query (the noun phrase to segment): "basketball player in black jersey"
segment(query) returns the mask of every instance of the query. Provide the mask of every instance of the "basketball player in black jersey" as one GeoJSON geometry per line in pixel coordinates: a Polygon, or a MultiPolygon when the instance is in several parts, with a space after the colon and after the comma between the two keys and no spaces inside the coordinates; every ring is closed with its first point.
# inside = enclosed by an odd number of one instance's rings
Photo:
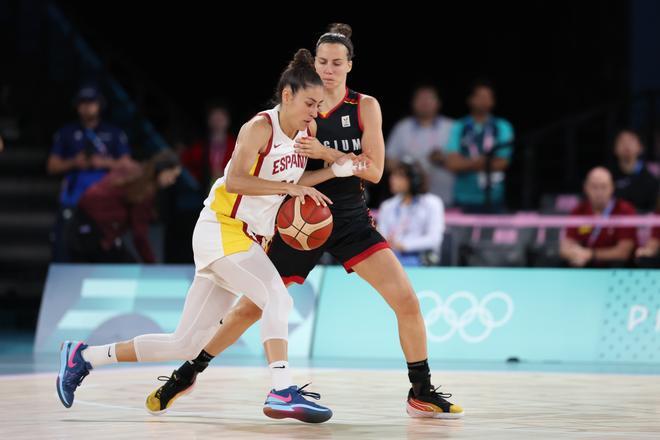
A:
{"type": "MultiPolygon", "coordinates": [[[[308,157],[307,170],[320,169],[347,154],[356,156],[369,163],[368,169],[357,171],[353,177],[333,178],[315,187],[334,201],[330,207],[334,221],[333,233],[324,245],[313,251],[298,251],[285,244],[279,236],[275,235],[267,254],[286,283],[302,283],[326,250],[340,261],[348,272],[355,272],[379,292],[394,311],[397,318],[401,345],[407,362],[409,379],[412,385],[407,398],[407,412],[411,417],[458,418],[463,416],[462,407],[446,401],[452,395],[440,393],[431,384],[431,377],[427,357],[426,331],[418,300],[405,272],[386,241],[375,228],[364,198],[363,180],[379,183],[384,167],[384,144],[380,106],[375,98],[355,92],[346,86],[347,74],[351,71],[354,52],[350,25],[333,24],[327,33],[322,35],[316,45],[315,66],[324,83],[324,100],[317,119],[316,138],[303,138],[297,146],[298,152],[308,157]]],[[[196,359],[185,363],[168,378],[167,383],[151,394],[147,401],[159,405],[161,410],[165,410],[194,383],[197,374],[205,369],[211,359],[235,342],[245,330],[260,318],[261,310],[244,296],[227,316],[223,318],[223,325],[196,359]]]]}

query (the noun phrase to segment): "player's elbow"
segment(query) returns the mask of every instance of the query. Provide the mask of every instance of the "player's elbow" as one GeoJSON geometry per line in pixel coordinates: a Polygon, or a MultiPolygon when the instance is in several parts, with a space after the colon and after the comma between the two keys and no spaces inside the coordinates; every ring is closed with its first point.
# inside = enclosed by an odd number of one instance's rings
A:
{"type": "Polygon", "coordinates": [[[363,177],[366,180],[374,184],[378,184],[381,180],[383,175],[383,170],[381,169],[375,170],[377,169],[372,169],[371,172],[370,172],[363,177]]]}

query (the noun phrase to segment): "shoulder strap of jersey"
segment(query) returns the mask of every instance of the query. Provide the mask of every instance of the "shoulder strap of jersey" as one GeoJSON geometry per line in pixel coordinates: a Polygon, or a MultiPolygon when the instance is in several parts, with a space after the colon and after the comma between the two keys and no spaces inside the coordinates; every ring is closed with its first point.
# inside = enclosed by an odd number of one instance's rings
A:
{"type": "Polygon", "coordinates": [[[346,97],[344,101],[345,103],[354,104],[358,104],[359,102],[360,97],[360,93],[357,92],[351,89],[348,89],[348,92],[346,97]]]}
{"type": "Polygon", "coordinates": [[[262,153],[258,153],[264,156],[268,155],[271,149],[273,144],[275,131],[275,127],[273,121],[273,117],[271,116],[272,110],[268,110],[270,111],[263,111],[257,114],[257,116],[264,116],[270,125],[271,127],[271,134],[268,143],[264,152],[262,153]]]}

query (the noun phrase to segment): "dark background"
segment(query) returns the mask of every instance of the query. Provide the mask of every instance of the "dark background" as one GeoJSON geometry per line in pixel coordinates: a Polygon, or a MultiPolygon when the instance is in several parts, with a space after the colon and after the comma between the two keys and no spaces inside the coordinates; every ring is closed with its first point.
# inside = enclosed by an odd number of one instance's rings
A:
{"type": "Polygon", "coordinates": [[[448,115],[458,117],[466,113],[465,96],[469,85],[476,77],[488,77],[495,83],[499,97],[497,113],[511,120],[518,133],[534,129],[576,111],[618,99],[629,91],[629,37],[630,7],[629,2],[598,3],[529,1],[515,6],[498,3],[454,5],[443,3],[395,10],[396,5],[378,6],[378,15],[355,12],[354,4],[289,6],[272,9],[230,7],[224,1],[214,5],[195,3],[166,5],[141,2],[130,3],[58,2],[63,10],[118,76],[140,74],[169,96],[193,118],[201,118],[204,103],[211,98],[224,97],[234,111],[236,131],[241,122],[266,106],[279,73],[298,47],[312,47],[328,24],[337,20],[352,25],[356,55],[353,72],[349,76],[349,86],[379,99],[383,109],[386,136],[394,122],[408,112],[411,88],[419,82],[432,82],[440,88],[448,115]]]}

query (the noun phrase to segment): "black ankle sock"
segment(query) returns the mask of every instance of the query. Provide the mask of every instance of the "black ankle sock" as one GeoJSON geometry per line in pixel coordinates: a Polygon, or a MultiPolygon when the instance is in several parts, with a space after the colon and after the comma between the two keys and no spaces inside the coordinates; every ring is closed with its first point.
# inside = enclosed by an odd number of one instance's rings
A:
{"type": "Polygon", "coordinates": [[[186,361],[177,371],[181,377],[185,379],[190,380],[197,374],[205,370],[214,356],[210,354],[203,349],[198,356],[194,360],[190,361],[186,361]]]}
{"type": "Polygon", "coordinates": [[[408,371],[408,376],[413,388],[413,392],[416,396],[421,393],[425,393],[429,391],[431,387],[430,374],[430,370],[427,359],[416,362],[407,363],[408,371]]]}

